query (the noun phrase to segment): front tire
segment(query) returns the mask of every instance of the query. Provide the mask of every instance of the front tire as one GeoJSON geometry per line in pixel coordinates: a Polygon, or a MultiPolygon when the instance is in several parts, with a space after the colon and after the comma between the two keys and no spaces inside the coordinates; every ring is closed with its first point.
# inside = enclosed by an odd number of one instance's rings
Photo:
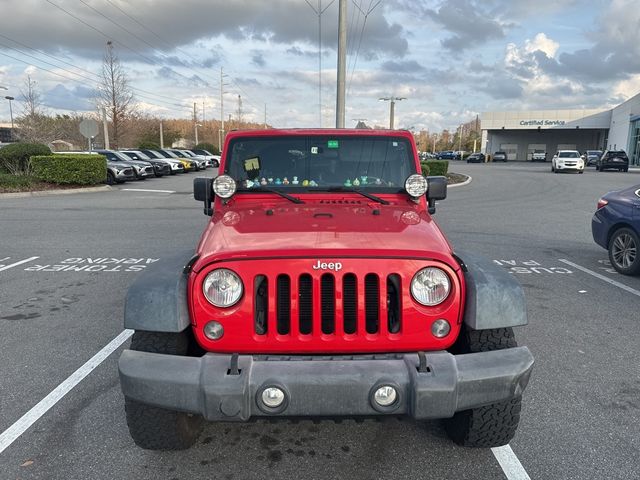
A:
{"type": "Polygon", "coordinates": [[[615,231],[611,237],[608,248],[609,258],[610,262],[616,271],[624,275],[636,275],[640,273],[640,258],[638,250],[640,247],[640,240],[638,235],[634,230],[624,227],[615,231]]]}
{"type": "Polygon", "coordinates": [[[114,175],[111,171],[107,171],[107,182],[106,180],[107,185],[113,185],[116,183],[116,179],[114,175]]]}
{"type": "MultiPolygon", "coordinates": [[[[153,450],[184,450],[195,444],[202,430],[203,422],[201,416],[168,410],[148,405],[125,396],[125,412],[130,434],[136,445],[144,449],[153,450]]],[[[186,332],[172,333],[136,331],[133,336],[130,349],[138,351],[175,355],[188,355],[190,347],[189,337],[186,332]]]]}
{"type": "MultiPolygon", "coordinates": [[[[477,408],[456,412],[452,418],[445,420],[445,429],[450,438],[456,443],[462,446],[477,448],[488,448],[506,445],[514,436],[519,423],[521,407],[521,397],[518,396],[507,401],[500,402],[477,408]]],[[[497,350],[516,347],[517,343],[511,328],[504,328],[484,330],[472,330],[464,326],[456,342],[452,348],[452,353],[457,354],[473,353],[497,350]]]]}

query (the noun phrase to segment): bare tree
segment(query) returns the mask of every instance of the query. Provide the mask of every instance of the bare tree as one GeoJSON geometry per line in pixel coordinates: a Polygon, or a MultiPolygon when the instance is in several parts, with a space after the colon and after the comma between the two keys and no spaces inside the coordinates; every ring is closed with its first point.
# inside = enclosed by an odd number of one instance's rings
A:
{"type": "Polygon", "coordinates": [[[33,80],[28,76],[24,83],[24,87],[20,90],[22,106],[22,114],[16,119],[18,136],[23,142],[49,143],[55,139],[54,125],[42,107],[41,95],[37,88],[37,82],[33,80]]]}
{"type": "Polygon", "coordinates": [[[24,83],[24,89],[20,89],[23,105],[23,116],[28,117],[34,117],[42,114],[42,107],[41,96],[37,88],[37,82],[28,76],[24,83]]]}
{"type": "Polygon", "coordinates": [[[133,113],[135,109],[135,100],[129,85],[128,79],[116,54],[112,42],[108,40],[106,50],[104,55],[101,76],[101,81],[98,90],[98,108],[106,108],[108,117],[111,122],[112,128],[111,138],[114,148],[118,147],[119,138],[123,129],[123,125],[133,113]]]}

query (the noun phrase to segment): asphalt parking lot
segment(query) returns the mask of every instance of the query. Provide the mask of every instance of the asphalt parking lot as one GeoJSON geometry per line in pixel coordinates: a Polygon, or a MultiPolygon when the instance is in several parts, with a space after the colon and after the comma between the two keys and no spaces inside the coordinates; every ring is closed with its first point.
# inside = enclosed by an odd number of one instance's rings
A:
{"type": "Polygon", "coordinates": [[[117,373],[117,357],[128,342],[122,327],[124,297],[128,286],[143,269],[176,251],[194,247],[208,218],[191,195],[192,174],[125,184],[111,192],[0,200],[0,436],[0,479],[140,478],[145,479],[355,478],[486,479],[640,479],[640,377],[639,334],[640,278],[623,277],[609,268],[606,252],[591,240],[590,221],[600,194],[640,182],[640,172],[617,172],[551,175],[548,164],[470,164],[452,162],[449,170],[472,175],[471,184],[449,190],[449,198],[439,203],[435,217],[456,249],[476,251],[498,262],[522,282],[527,296],[529,325],[515,330],[519,343],[530,347],[537,362],[524,398],[522,420],[505,465],[493,451],[458,448],[448,440],[439,422],[420,423],[406,420],[276,423],[208,425],[197,446],[185,452],[154,453],[135,448],[127,430],[117,373]],[[31,427],[13,439],[7,435],[26,412],[56,389],[98,352],[103,354],[88,366],[74,388],[49,396],[52,408],[30,414],[31,427]],[[508,464],[517,457],[523,468],[508,464]]]}

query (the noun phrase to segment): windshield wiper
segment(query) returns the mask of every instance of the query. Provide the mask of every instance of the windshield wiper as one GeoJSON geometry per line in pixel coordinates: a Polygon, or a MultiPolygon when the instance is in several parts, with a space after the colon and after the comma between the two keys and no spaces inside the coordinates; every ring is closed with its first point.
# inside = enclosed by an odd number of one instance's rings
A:
{"type": "Polygon", "coordinates": [[[361,195],[369,199],[377,202],[384,205],[389,205],[389,202],[381,198],[376,196],[357,189],[345,187],[330,187],[327,191],[334,192],[341,192],[356,193],[361,195]]]}
{"type": "Polygon", "coordinates": [[[256,188],[252,188],[246,191],[253,191],[273,193],[278,195],[296,204],[302,204],[306,203],[302,200],[289,195],[283,192],[273,189],[262,187],[258,187],[256,188]]]}

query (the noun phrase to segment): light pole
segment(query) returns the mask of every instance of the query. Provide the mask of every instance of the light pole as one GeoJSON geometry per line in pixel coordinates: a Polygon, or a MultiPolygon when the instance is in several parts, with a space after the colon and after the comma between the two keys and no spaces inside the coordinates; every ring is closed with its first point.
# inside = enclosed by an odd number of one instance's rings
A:
{"type": "Polygon", "coordinates": [[[379,98],[379,101],[389,101],[390,103],[390,116],[389,127],[392,131],[394,128],[395,103],[397,101],[406,100],[406,98],[404,97],[396,97],[393,96],[389,97],[383,97],[379,98]]]}
{"type": "Polygon", "coordinates": [[[13,134],[14,124],[12,110],[12,103],[11,103],[14,99],[14,97],[10,96],[5,96],[5,100],[6,98],[9,102],[10,113],[11,123],[11,138],[13,141],[13,134]]]}

